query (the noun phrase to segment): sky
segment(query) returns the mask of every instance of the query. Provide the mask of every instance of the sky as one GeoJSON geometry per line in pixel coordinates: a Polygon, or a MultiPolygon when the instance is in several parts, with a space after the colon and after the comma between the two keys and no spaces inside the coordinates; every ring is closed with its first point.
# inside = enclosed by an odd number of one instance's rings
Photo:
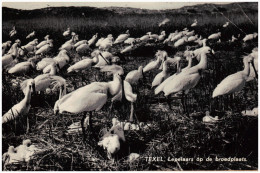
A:
{"type": "MultiPolygon", "coordinates": [[[[186,2],[135,2],[109,2],[105,1],[107,2],[3,2],[2,5],[4,7],[8,7],[13,8],[30,10],[33,9],[49,7],[72,6],[83,6],[98,7],[98,8],[114,6],[115,7],[131,7],[135,8],[152,9],[159,9],[157,10],[166,9],[173,9],[180,8],[184,6],[189,6],[199,4],[208,3],[210,2],[196,2],[192,1],[186,2]]],[[[211,0],[211,3],[218,4],[222,4],[231,3],[229,2],[212,2],[211,0]]]]}

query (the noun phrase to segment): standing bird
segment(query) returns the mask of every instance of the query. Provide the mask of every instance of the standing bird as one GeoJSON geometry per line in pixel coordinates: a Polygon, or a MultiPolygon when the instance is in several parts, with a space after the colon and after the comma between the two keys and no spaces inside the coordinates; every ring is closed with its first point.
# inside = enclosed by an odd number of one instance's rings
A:
{"type": "Polygon", "coordinates": [[[103,37],[101,38],[96,42],[95,46],[98,47],[99,47],[101,43],[105,38],[103,37]]]}
{"type": "Polygon", "coordinates": [[[35,83],[33,79],[32,79],[28,81],[28,84],[26,88],[26,91],[24,99],[20,102],[12,107],[9,111],[2,116],[2,124],[6,123],[12,120],[13,120],[19,116],[22,116],[27,115],[27,132],[29,132],[29,119],[28,114],[31,106],[30,104],[31,100],[31,96],[32,92],[35,92],[35,83]]]}
{"type": "Polygon", "coordinates": [[[13,26],[13,29],[9,32],[9,36],[12,37],[14,37],[17,33],[16,28],[15,30],[15,26],[13,26]]]}
{"type": "Polygon", "coordinates": [[[251,56],[253,59],[252,63],[250,65],[250,73],[248,79],[247,77],[247,82],[253,80],[255,78],[257,78],[257,76],[256,76],[258,72],[258,48],[254,48],[256,49],[253,49],[251,54],[248,55],[251,56]]]}
{"type": "Polygon", "coordinates": [[[2,57],[2,67],[6,67],[8,65],[15,59],[18,57],[18,46],[20,45],[20,41],[19,43],[14,43],[11,48],[12,50],[10,54],[7,54],[2,57]]]}
{"type": "Polygon", "coordinates": [[[88,43],[84,44],[82,44],[76,48],[76,52],[79,54],[83,54],[87,53],[90,49],[88,43]]]}
{"type": "Polygon", "coordinates": [[[212,34],[208,37],[209,41],[210,39],[213,40],[218,40],[221,36],[221,32],[219,32],[217,33],[212,34]]]}
{"type": "Polygon", "coordinates": [[[12,41],[8,41],[2,44],[2,56],[3,56],[8,48],[12,46],[11,45],[12,41]]]}
{"type": "Polygon", "coordinates": [[[81,45],[84,44],[88,44],[88,40],[80,40],[82,41],[77,41],[79,42],[75,43],[73,47],[76,48],[81,45]]]}
{"type": "Polygon", "coordinates": [[[158,40],[156,41],[163,41],[166,35],[165,31],[162,31],[160,36],[159,34],[158,40]]]}
{"type": "Polygon", "coordinates": [[[63,34],[64,37],[66,37],[70,35],[71,33],[71,31],[70,27],[68,28],[67,29],[63,34]]]}
{"type": "Polygon", "coordinates": [[[180,57],[176,57],[172,59],[168,59],[163,62],[163,68],[162,72],[158,73],[155,77],[152,83],[152,88],[157,86],[159,85],[170,76],[170,74],[168,66],[170,64],[177,64],[177,70],[179,65],[179,61],[182,59],[180,57]]]}
{"type": "Polygon", "coordinates": [[[98,33],[97,33],[88,41],[88,45],[91,46],[95,43],[98,37],[98,33]]]}
{"type": "Polygon", "coordinates": [[[146,73],[147,72],[155,69],[158,68],[162,60],[163,62],[165,59],[166,58],[162,59],[161,57],[163,57],[159,55],[161,55],[161,51],[158,51],[156,54],[157,60],[156,61],[152,61],[146,65],[143,69],[143,73],[146,73]]]}
{"type": "Polygon", "coordinates": [[[127,39],[129,38],[130,34],[129,35],[129,30],[127,30],[125,34],[120,34],[117,38],[113,44],[117,44],[122,43],[127,39]]]}
{"type": "MultiPolygon", "coordinates": [[[[172,82],[167,82],[169,83],[164,86],[163,90],[165,97],[167,97],[171,94],[181,92],[179,91],[183,91],[183,96],[185,91],[186,95],[187,94],[189,90],[195,87],[199,81],[201,77],[201,72],[207,68],[207,54],[212,53],[212,49],[209,47],[204,47],[204,49],[201,53],[201,59],[199,63],[191,68],[184,71],[175,76],[173,80],[172,78],[172,82]]],[[[171,109],[169,101],[168,104],[171,109]]],[[[185,105],[184,103],[184,99],[183,101],[183,105],[185,105]]]]}
{"type": "Polygon", "coordinates": [[[228,76],[220,82],[214,90],[213,93],[212,97],[214,98],[221,95],[230,94],[236,92],[241,91],[245,85],[250,73],[250,65],[249,65],[253,60],[254,59],[250,56],[247,56],[243,58],[244,68],[244,70],[233,74],[228,76]]]}
{"type": "Polygon", "coordinates": [[[144,42],[148,42],[146,41],[150,40],[150,36],[148,36],[152,33],[151,32],[147,32],[146,35],[145,35],[141,37],[140,36],[140,41],[144,42]]]}
{"type": "Polygon", "coordinates": [[[195,22],[191,24],[191,27],[193,27],[197,26],[198,23],[196,18],[194,21],[195,22]]]}
{"type": "Polygon", "coordinates": [[[25,39],[28,39],[35,36],[35,31],[34,31],[25,37],[27,38],[25,39]]]}
{"type": "Polygon", "coordinates": [[[46,54],[53,48],[53,40],[51,39],[49,40],[48,40],[46,45],[43,46],[35,52],[35,55],[39,55],[46,54]]]}
{"type": "Polygon", "coordinates": [[[131,71],[126,75],[125,80],[126,81],[130,83],[132,85],[136,85],[141,78],[143,78],[143,66],[141,66],[137,69],[139,70],[135,70],[131,71]]]}
{"type": "Polygon", "coordinates": [[[108,38],[106,38],[102,41],[100,42],[99,49],[102,50],[107,50],[112,47],[114,38],[113,37],[110,33],[107,37],[108,38]]]}
{"type": "MultiPolygon", "coordinates": [[[[90,112],[89,118],[90,128],[91,130],[92,128],[92,111],[96,111],[100,110],[107,101],[108,97],[109,94],[113,96],[117,94],[119,92],[122,85],[122,81],[121,77],[124,73],[122,67],[115,65],[111,65],[113,66],[106,66],[101,68],[101,71],[105,72],[109,72],[113,74],[113,81],[107,82],[94,82],[90,84],[80,88],[66,95],[65,95],[55,103],[54,110],[55,114],[59,113],[68,112],[76,114],[78,113],[85,112],[90,112]]],[[[81,122],[83,135],[83,139],[85,142],[85,134],[84,121],[86,116],[84,114],[81,122]]]]}
{"type": "Polygon", "coordinates": [[[45,40],[39,43],[36,47],[38,49],[39,49],[43,46],[47,44],[50,36],[48,35],[47,34],[44,38],[45,40]]]}
{"type": "Polygon", "coordinates": [[[21,47],[22,50],[28,53],[30,52],[34,52],[36,49],[36,47],[38,43],[38,39],[34,39],[34,40],[30,42],[24,46],[21,47]]]}

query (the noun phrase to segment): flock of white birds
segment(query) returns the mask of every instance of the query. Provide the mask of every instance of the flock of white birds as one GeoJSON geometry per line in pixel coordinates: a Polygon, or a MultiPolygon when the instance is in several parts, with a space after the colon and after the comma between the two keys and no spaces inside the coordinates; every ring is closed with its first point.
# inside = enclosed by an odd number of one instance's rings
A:
{"type": "MultiPolygon", "coordinates": [[[[119,122],[117,119],[113,119],[113,126],[102,139],[98,144],[106,149],[108,154],[108,158],[112,158],[112,156],[120,150],[120,141],[125,142],[124,130],[129,130],[133,120],[134,110],[133,104],[136,102],[138,95],[134,93],[132,87],[137,86],[139,81],[144,79],[145,73],[159,68],[161,72],[157,74],[151,84],[156,96],[162,91],[167,98],[172,95],[181,92],[185,95],[199,83],[202,72],[207,69],[208,58],[214,58],[214,50],[207,45],[207,40],[220,41],[221,36],[221,32],[214,33],[205,38],[196,34],[194,30],[190,31],[186,28],[181,31],[176,31],[170,34],[166,38],[166,32],[162,31],[159,35],[149,32],[139,38],[130,37],[129,31],[119,35],[115,40],[111,34],[104,38],[99,38],[97,33],[89,40],[80,40],[77,34],[69,28],[62,34],[66,38],[71,38],[59,47],[59,53],[54,58],[44,57],[53,49],[53,41],[48,34],[39,44],[35,30],[26,37],[26,39],[34,39],[23,46],[18,38],[14,43],[8,41],[2,44],[2,63],[3,73],[17,75],[30,74],[31,70],[41,71],[44,73],[32,79],[27,79],[20,84],[24,97],[22,101],[15,105],[7,112],[2,116],[2,123],[6,123],[13,120],[19,116],[24,116],[28,115],[30,108],[31,96],[33,92],[45,92],[52,84],[55,88],[60,87],[59,97],[54,106],[54,114],[62,114],[65,112],[76,114],[84,112],[89,112],[89,116],[84,115],[81,122],[76,125],[82,127],[83,137],[85,141],[85,131],[86,125],[92,131],[92,111],[100,111],[110,98],[112,102],[116,100],[126,100],[131,103],[130,119],[128,123],[119,122]],[[198,48],[194,50],[187,49],[183,54],[188,62],[187,66],[181,69],[180,64],[182,57],[176,56],[172,58],[168,56],[167,52],[159,49],[156,54],[156,60],[149,63],[125,74],[124,69],[117,64],[121,61],[119,57],[109,52],[110,48],[117,44],[126,45],[120,52],[122,55],[135,49],[142,43],[151,42],[167,44],[171,43],[173,47],[178,48],[190,42],[196,43],[198,48]],[[68,93],[66,89],[66,81],[63,77],[58,75],[60,70],[68,64],[70,65],[66,72],[68,73],[96,69],[109,75],[113,75],[113,80],[108,82],[94,82],[68,93]],[[91,53],[91,57],[87,57],[83,56],[81,60],[72,64],[68,52],[75,51],[80,55],[89,53],[91,46],[98,48],[91,53]],[[173,76],[169,68],[170,65],[176,65],[177,72],[173,76]],[[200,62],[196,65],[192,67],[192,62],[195,57],[200,62]],[[26,55],[33,57],[22,61],[20,59],[26,55]]],[[[243,57],[244,66],[244,70],[228,76],[219,83],[213,92],[213,98],[223,95],[230,94],[241,91],[247,82],[257,77],[258,65],[258,48],[253,48],[252,53],[243,57]]],[[[8,151],[10,164],[14,157],[21,158],[17,148],[10,146],[8,151]]],[[[245,36],[242,41],[247,42],[257,37],[257,33],[253,33],[245,36]]],[[[14,26],[9,34],[11,38],[18,34],[14,26]]],[[[205,120],[215,119],[207,114],[205,120]]],[[[166,19],[159,25],[163,25],[170,21],[166,19]]],[[[239,40],[232,35],[231,42],[239,40]]],[[[145,127],[145,125],[140,123],[136,128],[138,131],[140,126],[145,127]]],[[[27,133],[29,130],[29,121],[27,116],[27,133]]],[[[197,26],[197,20],[195,20],[191,27],[197,26]]],[[[222,26],[228,27],[229,21],[222,26]]],[[[183,98],[184,107],[187,104],[183,98]]],[[[171,109],[171,105],[168,101],[169,109],[171,109]]]]}

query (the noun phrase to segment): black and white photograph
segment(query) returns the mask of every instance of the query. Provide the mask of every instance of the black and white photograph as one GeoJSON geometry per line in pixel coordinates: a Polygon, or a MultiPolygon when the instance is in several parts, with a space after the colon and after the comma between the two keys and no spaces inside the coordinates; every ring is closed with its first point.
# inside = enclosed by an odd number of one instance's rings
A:
{"type": "Polygon", "coordinates": [[[169,2],[151,1],[115,1],[85,1],[9,1],[1,1],[2,17],[2,76],[2,133],[2,171],[217,171],[221,170],[238,171],[258,170],[258,1],[251,2],[190,1],[169,2]]]}

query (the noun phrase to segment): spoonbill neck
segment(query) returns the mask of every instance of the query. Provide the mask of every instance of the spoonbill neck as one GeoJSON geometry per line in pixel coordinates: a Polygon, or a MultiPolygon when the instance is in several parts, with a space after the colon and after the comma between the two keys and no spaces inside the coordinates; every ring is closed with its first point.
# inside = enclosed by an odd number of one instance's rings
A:
{"type": "Polygon", "coordinates": [[[243,73],[247,76],[249,76],[250,72],[250,62],[246,61],[244,61],[244,68],[243,73]]]}
{"type": "Polygon", "coordinates": [[[120,77],[118,75],[114,74],[113,77],[113,81],[109,82],[108,83],[108,87],[109,93],[113,96],[119,93],[122,85],[120,77]]]}
{"type": "Polygon", "coordinates": [[[196,66],[195,67],[199,69],[205,70],[207,67],[207,55],[205,53],[201,53],[201,59],[198,65],[196,66]]]}

